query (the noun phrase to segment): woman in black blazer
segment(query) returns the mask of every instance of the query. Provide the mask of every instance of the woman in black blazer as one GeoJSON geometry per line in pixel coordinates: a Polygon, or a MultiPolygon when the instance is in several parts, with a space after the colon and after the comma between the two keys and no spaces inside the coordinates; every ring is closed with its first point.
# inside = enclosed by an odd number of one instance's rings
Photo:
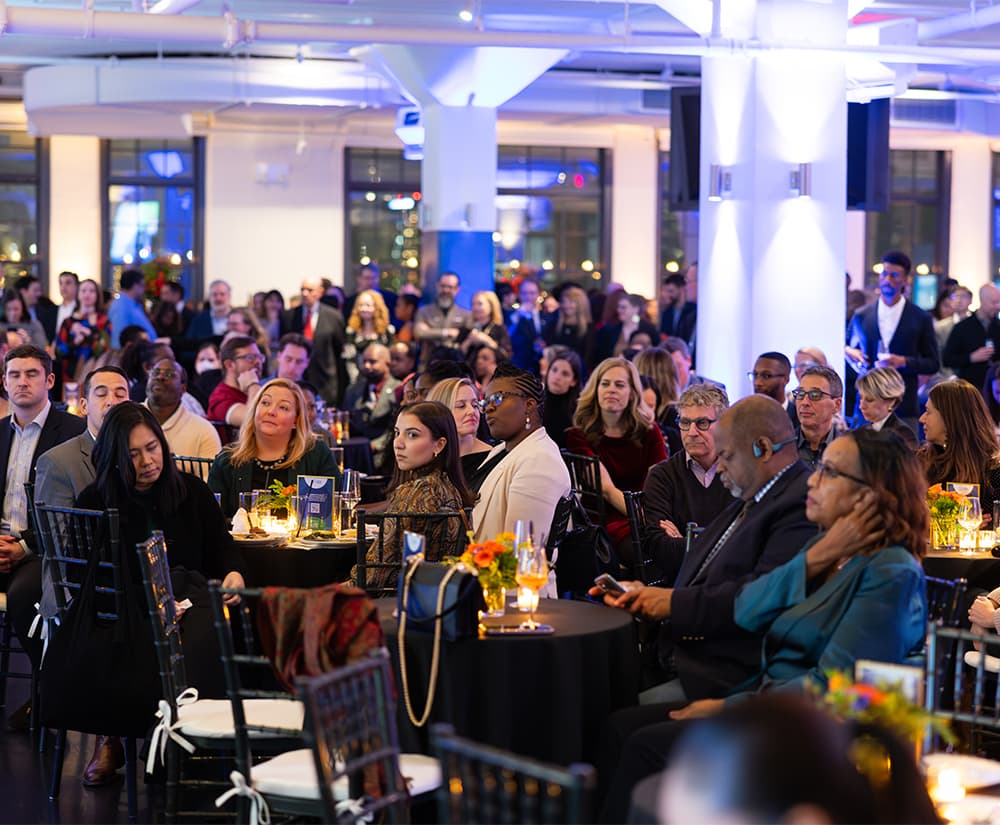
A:
{"type": "Polygon", "coordinates": [[[905,392],[905,385],[901,376],[895,368],[887,367],[880,367],[871,370],[858,378],[855,385],[860,398],[860,409],[866,423],[861,427],[895,433],[911,450],[916,450],[918,445],[915,432],[893,412],[901,401],[905,392]]]}

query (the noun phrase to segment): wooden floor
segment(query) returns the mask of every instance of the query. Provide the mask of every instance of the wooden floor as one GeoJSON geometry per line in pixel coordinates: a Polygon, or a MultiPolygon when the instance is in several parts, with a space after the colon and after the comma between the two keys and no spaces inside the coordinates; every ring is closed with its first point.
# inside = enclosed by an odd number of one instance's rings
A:
{"type": "MultiPolygon", "coordinates": [[[[124,774],[124,769],[119,772],[121,779],[106,787],[91,789],[82,787],[81,777],[93,751],[95,736],[69,733],[59,800],[49,801],[49,783],[52,767],[53,737],[49,736],[45,752],[41,754],[31,747],[30,734],[10,732],[7,728],[7,715],[14,712],[28,698],[28,680],[10,680],[8,684],[8,696],[6,707],[0,707],[0,825],[11,823],[128,823],[124,774]]],[[[140,775],[138,782],[138,823],[158,823],[163,821],[162,794],[157,787],[152,795],[140,775]]]]}

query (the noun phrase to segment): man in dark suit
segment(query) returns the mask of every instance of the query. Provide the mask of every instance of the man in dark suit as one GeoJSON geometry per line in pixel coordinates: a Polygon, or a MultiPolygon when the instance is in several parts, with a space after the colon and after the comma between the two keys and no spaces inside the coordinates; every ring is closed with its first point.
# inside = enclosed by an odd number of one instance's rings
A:
{"type": "Polygon", "coordinates": [[[171,280],[164,283],[161,289],[160,296],[161,300],[176,307],[180,321],[179,328],[186,331],[193,319],[195,312],[185,303],[185,287],[181,282],[171,280]]]}
{"type": "Polygon", "coordinates": [[[10,350],[4,358],[4,383],[10,402],[11,414],[0,420],[0,497],[3,521],[10,526],[0,538],[0,589],[7,592],[9,614],[18,637],[36,665],[41,659],[40,640],[27,637],[35,614],[34,606],[40,587],[40,565],[29,524],[25,483],[35,481],[35,465],[40,455],[55,446],[82,433],[86,427],[85,419],[53,408],[48,396],[54,382],[51,359],[46,352],[32,345],[21,345],[10,350]]]}
{"type": "Polygon", "coordinates": [[[723,697],[749,681],[760,671],[761,637],[740,629],[733,620],[733,603],[742,585],[774,569],[795,556],[816,533],[816,527],[805,516],[807,468],[796,458],[794,429],[783,407],[771,398],[757,395],[743,399],[720,416],[715,433],[719,472],[729,490],[737,499],[709,524],[686,555],[673,588],[644,587],[638,582],[625,583],[629,590],[620,597],[605,597],[605,602],[661,624],[660,641],[661,661],[674,667],[678,678],[645,692],[639,699],[650,703],[617,712],[611,717],[606,752],[609,759],[601,778],[606,781],[614,772],[622,751],[633,746],[629,736],[640,737],[638,754],[626,754],[609,794],[605,821],[624,821],[630,790],[634,782],[653,771],[645,771],[643,747],[659,735],[658,723],[668,718],[665,703],[675,706],[697,699],[723,697]]]}
{"type": "Polygon", "coordinates": [[[694,338],[697,319],[697,304],[687,300],[687,283],[684,275],[676,273],[665,278],[662,283],[660,293],[660,333],[664,336],[674,336],[682,339],[690,346],[694,338]]]}
{"type": "Polygon", "coordinates": [[[519,285],[519,307],[512,317],[509,332],[512,350],[512,362],[520,368],[538,374],[540,357],[545,344],[541,334],[545,318],[539,304],[540,290],[538,283],[529,278],[524,278],[519,285]]]}
{"type": "Polygon", "coordinates": [[[396,411],[395,391],[400,382],[390,374],[390,360],[389,349],[382,344],[372,343],[363,350],[360,377],[345,391],[344,408],[351,412],[351,432],[369,439],[374,463],[378,469],[385,469],[385,449],[392,439],[392,426],[396,411]]]}
{"type": "Polygon", "coordinates": [[[896,413],[915,428],[918,414],[917,383],[919,375],[933,375],[940,367],[939,351],[931,316],[905,298],[904,293],[912,264],[908,256],[898,251],[889,251],[882,256],[879,284],[880,297],[877,301],[858,310],[849,324],[845,355],[862,373],[873,366],[896,368],[904,379],[906,391],[896,413]]]}
{"type": "Polygon", "coordinates": [[[32,275],[24,275],[17,279],[15,287],[19,293],[32,320],[38,320],[42,326],[49,342],[53,341],[57,332],[56,323],[59,309],[47,298],[42,295],[41,283],[38,278],[32,275]]]}
{"type": "Polygon", "coordinates": [[[291,332],[299,333],[312,342],[312,353],[304,378],[316,387],[327,406],[338,407],[346,386],[346,369],[341,356],[345,338],[344,317],[339,311],[321,302],[323,287],[321,279],[316,276],[303,279],[301,286],[301,306],[287,311],[281,316],[281,335],[291,332]]]}
{"type": "Polygon", "coordinates": [[[979,293],[980,305],[975,313],[955,324],[946,342],[942,359],[945,366],[953,368],[958,376],[972,384],[982,392],[989,367],[997,357],[997,345],[1000,341],[1000,322],[997,315],[1000,310],[1000,289],[990,283],[982,286],[979,293]]]}

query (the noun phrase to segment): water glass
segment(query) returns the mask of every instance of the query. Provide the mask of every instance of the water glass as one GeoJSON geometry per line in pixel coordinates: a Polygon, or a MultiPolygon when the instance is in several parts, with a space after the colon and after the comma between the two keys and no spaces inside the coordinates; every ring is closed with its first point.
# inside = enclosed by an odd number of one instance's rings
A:
{"type": "Polygon", "coordinates": [[[356,498],[360,498],[360,475],[357,470],[347,469],[343,471],[341,492],[346,495],[356,498]]]}
{"type": "Polygon", "coordinates": [[[258,498],[260,491],[256,490],[252,490],[239,493],[239,507],[245,510],[252,518],[257,507],[258,498]]]}
{"type": "Polygon", "coordinates": [[[342,533],[355,527],[354,519],[355,509],[359,501],[358,497],[345,493],[338,495],[338,502],[340,517],[340,532],[342,533]]]}

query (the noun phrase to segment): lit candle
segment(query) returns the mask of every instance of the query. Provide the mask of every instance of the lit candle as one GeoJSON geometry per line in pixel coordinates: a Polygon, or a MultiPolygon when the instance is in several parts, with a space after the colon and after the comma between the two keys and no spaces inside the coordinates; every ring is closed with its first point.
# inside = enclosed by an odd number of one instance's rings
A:
{"type": "Polygon", "coordinates": [[[966,794],[965,787],[961,784],[960,773],[957,769],[941,769],[929,788],[929,792],[933,801],[939,806],[957,802],[963,799],[966,794]]]}

